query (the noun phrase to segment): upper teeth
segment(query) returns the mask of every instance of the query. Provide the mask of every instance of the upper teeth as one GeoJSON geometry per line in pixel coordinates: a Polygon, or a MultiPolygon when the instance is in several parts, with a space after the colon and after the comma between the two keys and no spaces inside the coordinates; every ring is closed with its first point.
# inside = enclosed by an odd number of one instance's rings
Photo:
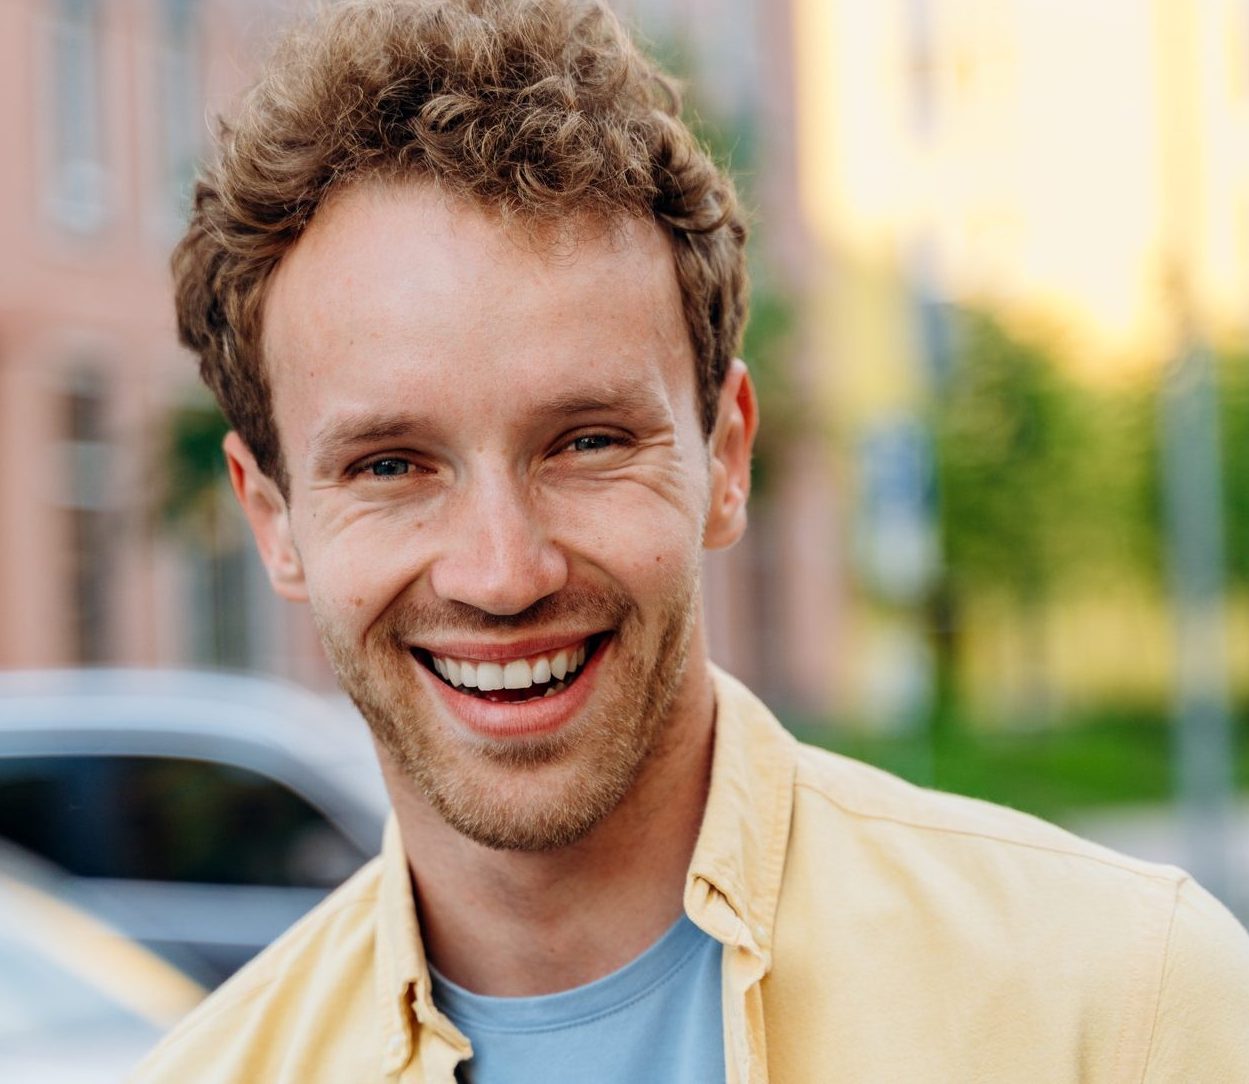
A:
{"type": "Polygon", "coordinates": [[[562,680],[583,665],[586,657],[586,645],[584,641],[578,645],[561,649],[551,654],[497,661],[475,661],[444,656],[431,655],[434,669],[453,685],[488,691],[503,689],[521,689],[548,682],[553,678],[562,680]]]}

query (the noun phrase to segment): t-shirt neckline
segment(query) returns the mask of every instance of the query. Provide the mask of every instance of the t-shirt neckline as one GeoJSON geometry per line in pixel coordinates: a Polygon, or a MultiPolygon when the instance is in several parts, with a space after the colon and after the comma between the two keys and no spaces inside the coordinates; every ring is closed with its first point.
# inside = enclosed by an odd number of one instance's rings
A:
{"type": "Polygon", "coordinates": [[[671,978],[688,962],[707,935],[682,914],[660,939],[624,966],[595,981],[563,991],[538,996],[504,997],[477,994],[453,983],[430,965],[434,1002],[457,1026],[468,1029],[515,1032],[549,1031],[578,1026],[618,1011],[646,996],[671,978]]]}

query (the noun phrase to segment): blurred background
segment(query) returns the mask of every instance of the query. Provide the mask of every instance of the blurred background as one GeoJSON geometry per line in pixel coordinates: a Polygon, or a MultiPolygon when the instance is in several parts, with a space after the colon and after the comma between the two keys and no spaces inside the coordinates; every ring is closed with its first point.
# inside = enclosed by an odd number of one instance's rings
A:
{"type": "MultiPolygon", "coordinates": [[[[801,737],[878,763],[915,781],[1019,806],[1138,855],[1183,863],[1244,917],[1249,900],[1249,165],[1249,1],[1229,0],[617,0],[652,51],[688,80],[687,114],[737,179],[752,214],[753,315],[744,350],[764,402],[751,531],[741,546],[709,560],[707,599],[715,658],[758,690],[801,737]]],[[[246,681],[214,692],[195,675],[119,675],[109,688],[15,672],[73,667],[239,670],[296,684],[334,706],[333,682],[306,613],[274,600],[225,486],[219,452],[222,423],[174,336],[166,258],[181,229],[194,170],[216,123],[255,73],[286,0],[2,0],[0,21],[0,465],[0,668],[13,672],[0,697],[0,835],[70,871],[83,898],[118,871],[99,868],[101,847],[117,846],[132,864],[158,822],[180,869],[130,871],[143,883],[207,887],[255,880],[220,856],[195,869],[168,828],[170,794],[188,823],[275,824],[290,886],[332,885],[368,846],[371,816],[333,812],[349,786],[273,769],[282,752],[220,753],[229,740],[186,722],[206,700],[248,705],[301,691],[246,681]],[[99,705],[121,696],[159,700],[164,736],[117,738],[147,708],[119,708],[101,724],[99,705]],[[46,827],[72,808],[96,827],[94,849],[46,827]],[[108,821],[89,811],[88,792],[113,811],[148,795],[153,808],[108,821]],[[308,808],[258,794],[277,776],[308,808]],[[69,736],[38,749],[37,731],[89,736],[78,755],[69,736]],[[213,761],[234,788],[191,777],[213,761]],[[112,749],[111,784],[100,783],[98,754],[112,749]]],[[[209,985],[223,972],[199,961],[181,966],[209,985]]],[[[173,934],[139,936],[173,959],[173,934]]]]}

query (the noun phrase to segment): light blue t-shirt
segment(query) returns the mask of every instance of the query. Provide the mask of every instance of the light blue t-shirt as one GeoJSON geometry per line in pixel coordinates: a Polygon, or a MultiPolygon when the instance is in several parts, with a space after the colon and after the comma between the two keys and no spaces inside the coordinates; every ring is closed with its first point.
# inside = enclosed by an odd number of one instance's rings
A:
{"type": "Polygon", "coordinates": [[[721,945],[683,916],[659,941],[624,967],[592,983],[555,994],[531,997],[488,997],[469,992],[433,972],[433,993],[436,1004],[472,1042],[474,1057],[459,1066],[456,1079],[467,1084],[635,1084],[725,1084],[721,990],[721,945]]]}

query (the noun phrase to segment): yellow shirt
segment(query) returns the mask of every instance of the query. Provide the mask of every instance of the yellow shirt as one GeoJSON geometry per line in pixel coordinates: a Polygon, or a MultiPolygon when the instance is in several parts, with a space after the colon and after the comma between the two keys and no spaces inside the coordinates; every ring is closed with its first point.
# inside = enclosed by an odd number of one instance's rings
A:
{"type": "MultiPolygon", "coordinates": [[[[711,793],[683,896],[688,917],[722,944],[726,1062],[730,1084],[1052,1082],[1249,1083],[1249,934],[1182,871],[1127,859],[1023,814],[963,798],[925,791],[862,764],[797,744],[742,685],[716,671],[717,719],[711,793]]],[[[375,1081],[448,1084],[471,1047],[432,1002],[402,842],[392,822],[381,855],[212,996],[164,1040],[132,1078],[135,1084],[357,1084],[375,1081]]]]}

